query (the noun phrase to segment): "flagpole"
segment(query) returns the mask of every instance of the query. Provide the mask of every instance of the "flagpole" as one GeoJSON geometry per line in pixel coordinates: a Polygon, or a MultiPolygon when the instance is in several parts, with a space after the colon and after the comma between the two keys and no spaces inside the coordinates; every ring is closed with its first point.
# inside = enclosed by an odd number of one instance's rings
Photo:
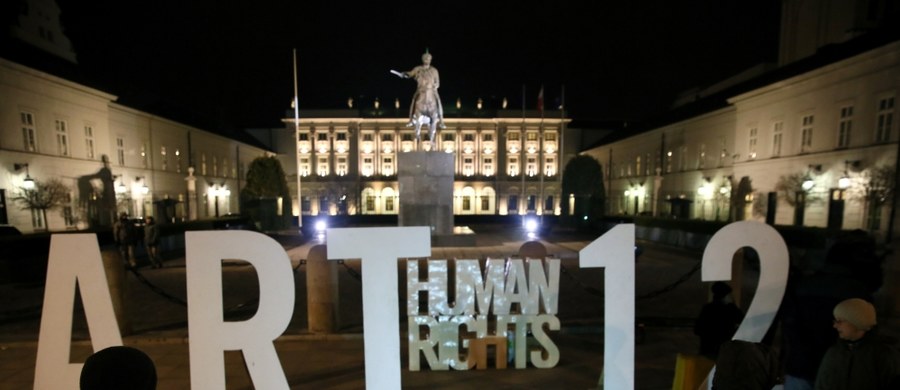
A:
{"type": "Polygon", "coordinates": [[[559,167],[556,172],[559,178],[560,186],[560,193],[558,201],[561,202],[568,202],[568,198],[565,198],[565,195],[562,190],[562,172],[560,172],[560,168],[565,169],[565,156],[564,152],[565,142],[564,143],[566,126],[565,121],[565,87],[563,83],[561,87],[561,102],[559,107],[561,124],[560,127],[560,143],[558,148],[559,156],[558,161],[559,167]]]}
{"type": "Polygon", "coordinates": [[[522,127],[520,135],[520,167],[519,172],[521,179],[521,201],[523,206],[517,206],[523,225],[526,212],[527,212],[527,201],[525,189],[525,169],[528,167],[525,159],[525,152],[526,118],[526,87],[523,83],[522,96],[522,127]]]}
{"type": "Polygon", "coordinates": [[[294,137],[295,149],[296,183],[297,187],[298,213],[298,228],[302,228],[303,224],[302,219],[303,215],[302,204],[301,177],[300,154],[298,150],[299,146],[297,143],[299,139],[299,111],[297,70],[296,47],[293,50],[293,83],[294,101],[293,99],[295,133],[294,137]]]}
{"type": "Polygon", "coordinates": [[[542,202],[541,207],[540,222],[543,223],[543,216],[546,210],[544,208],[546,205],[544,198],[544,184],[545,166],[543,166],[544,162],[544,151],[543,144],[545,141],[544,116],[544,87],[542,83],[539,94],[538,107],[541,116],[541,120],[539,128],[539,133],[540,141],[538,144],[539,149],[538,154],[538,165],[537,170],[539,174],[539,190],[540,195],[539,200],[542,202]]]}

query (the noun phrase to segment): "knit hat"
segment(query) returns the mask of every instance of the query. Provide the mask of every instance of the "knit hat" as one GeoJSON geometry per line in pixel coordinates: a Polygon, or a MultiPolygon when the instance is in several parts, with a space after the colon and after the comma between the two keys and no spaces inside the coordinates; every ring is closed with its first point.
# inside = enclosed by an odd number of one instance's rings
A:
{"type": "Polygon", "coordinates": [[[876,325],[876,313],[873,305],[865,300],[857,298],[852,298],[843,301],[834,308],[833,313],[835,318],[849,322],[858,329],[866,332],[876,325]]]}

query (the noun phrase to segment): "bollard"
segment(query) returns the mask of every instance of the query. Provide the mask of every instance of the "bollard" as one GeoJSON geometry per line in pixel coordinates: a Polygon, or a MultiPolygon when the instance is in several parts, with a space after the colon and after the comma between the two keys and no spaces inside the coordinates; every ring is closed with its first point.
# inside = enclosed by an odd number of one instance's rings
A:
{"type": "Polygon", "coordinates": [[[306,265],[308,328],[311,333],[332,333],[337,330],[339,322],[338,277],[337,262],[327,261],[327,245],[316,245],[310,249],[306,265]]]}
{"type": "Polygon", "coordinates": [[[529,241],[524,243],[520,248],[518,254],[519,257],[524,259],[527,258],[539,259],[544,260],[547,256],[547,251],[545,247],[541,242],[537,241],[529,241]]]}
{"type": "Polygon", "coordinates": [[[101,255],[114,311],[121,335],[124,336],[132,334],[132,326],[126,315],[124,303],[126,295],[126,280],[124,263],[121,258],[120,252],[115,247],[106,247],[101,250],[101,255]]]}

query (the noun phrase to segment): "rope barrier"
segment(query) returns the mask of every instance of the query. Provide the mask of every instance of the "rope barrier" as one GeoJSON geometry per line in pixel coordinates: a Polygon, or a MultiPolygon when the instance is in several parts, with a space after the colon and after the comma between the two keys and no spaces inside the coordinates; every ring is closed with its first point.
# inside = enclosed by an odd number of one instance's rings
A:
{"type": "Polygon", "coordinates": [[[344,260],[337,260],[338,264],[339,264],[345,268],[345,269],[352,277],[361,282],[362,281],[361,274],[354,269],[347,265],[344,260]]]}

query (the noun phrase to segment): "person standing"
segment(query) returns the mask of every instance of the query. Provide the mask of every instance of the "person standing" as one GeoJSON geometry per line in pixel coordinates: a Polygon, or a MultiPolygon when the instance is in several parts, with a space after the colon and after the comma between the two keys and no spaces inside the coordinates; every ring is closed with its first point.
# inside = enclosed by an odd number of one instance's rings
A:
{"type": "Polygon", "coordinates": [[[160,242],[158,225],[155,224],[155,219],[151,216],[147,216],[145,219],[144,234],[144,241],[149,259],[154,268],[162,268],[163,265],[158,253],[159,242],[160,242]]]}
{"type": "Polygon", "coordinates": [[[714,361],[716,360],[721,345],[725,342],[731,340],[743,318],[744,314],[732,301],[730,295],[732,291],[731,287],[726,283],[720,281],[714,283],[711,288],[713,296],[711,302],[704,305],[695,323],[694,332],[700,339],[700,354],[714,361]]]}
{"type": "Polygon", "coordinates": [[[113,227],[113,232],[115,241],[118,246],[123,262],[124,263],[131,268],[136,268],[137,265],[134,256],[134,244],[136,240],[134,226],[127,213],[122,212],[119,218],[115,223],[113,227]]]}
{"type": "Polygon", "coordinates": [[[815,383],[815,390],[838,390],[851,389],[884,390],[900,388],[898,377],[900,373],[900,359],[896,350],[874,331],[877,321],[874,306],[863,299],[852,298],[840,302],[833,310],[833,326],[837,331],[839,340],[828,349],[820,364],[815,383]]]}

